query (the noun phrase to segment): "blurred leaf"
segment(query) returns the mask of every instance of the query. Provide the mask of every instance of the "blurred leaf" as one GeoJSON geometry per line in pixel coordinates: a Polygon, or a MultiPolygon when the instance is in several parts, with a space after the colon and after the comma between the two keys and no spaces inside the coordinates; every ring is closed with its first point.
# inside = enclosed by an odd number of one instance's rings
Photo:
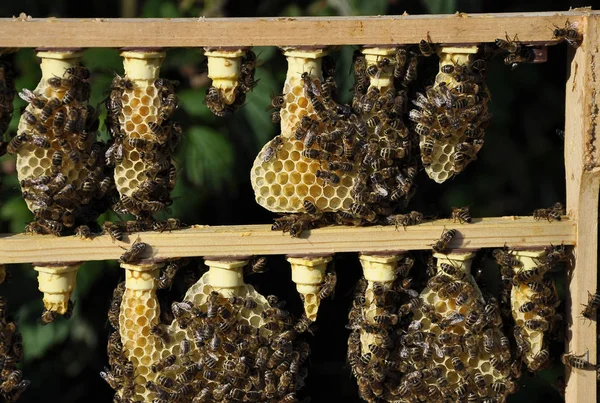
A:
{"type": "Polygon", "coordinates": [[[19,197],[15,197],[6,201],[0,210],[0,216],[2,219],[10,222],[10,230],[14,233],[19,233],[23,231],[25,224],[33,219],[33,215],[29,211],[23,199],[19,197]]]}
{"type": "Polygon", "coordinates": [[[429,13],[434,14],[452,14],[456,12],[456,0],[422,0],[429,13]]]}
{"type": "Polygon", "coordinates": [[[50,324],[43,326],[39,324],[21,326],[21,331],[23,339],[23,343],[28,348],[24,350],[25,356],[25,360],[31,360],[43,356],[46,351],[56,344],[66,339],[69,333],[69,325],[67,321],[58,318],[57,320],[50,324]]]}
{"type": "Polygon", "coordinates": [[[187,132],[187,140],[185,145],[186,155],[185,154],[186,161],[183,165],[191,182],[197,185],[204,186],[213,190],[219,190],[225,185],[231,183],[232,179],[233,157],[233,151],[230,143],[221,133],[208,127],[202,126],[193,126],[187,132]]]}
{"type": "Polygon", "coordinates": [[[388,6],[389,0],[372,0],[368,1],[354,0],[350,0],[351,7],[354,12],[354,15],[383,15],[386,11],[388,6]]]}
{"type": "Polygon", "coordinates": [[[265,110],[270,104],[272,94],[279,94],[281,90],[279,89],[277,84],[269,72],[264,69],[259,68],[256,72],[256,78],[260,79],[260,83],[252,92],[248,94],[246,103],[242,111],[252,129],[252,132],[258,144],[262,145],[273,136],[276,126],[270,121],[270,112],[265,110]]]}
{"type": "Polygon", "coordinates": [[[277,48],[272,46],[257,46],[252,49],[255,54],[257,55],[258,59],[258,64],[259,66],[263,65],[266,61],[270,60],[276,54],[277,50],[277,48]]]}
{"type": "Polygon", "coordinates": [[[184,111],[194,118],[200,118],[206,121],[214,121],[215,117],[206,106],[205,101],[205,93],[203,90],[195,89],[186,89],[178,91],[177,95],[179,99],[179,103],[184,111]]]}

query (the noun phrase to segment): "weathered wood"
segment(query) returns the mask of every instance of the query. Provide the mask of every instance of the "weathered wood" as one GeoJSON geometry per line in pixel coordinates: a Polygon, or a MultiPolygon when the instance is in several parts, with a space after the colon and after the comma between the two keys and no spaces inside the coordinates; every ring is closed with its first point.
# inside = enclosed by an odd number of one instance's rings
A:
{"type": "MultiPolygon", "coordinates": [[[[598,94],[600,90],[600,64],[598,45],[600,39],[598,18],[590,18],[583,22],[583,42],[576,52],[570,63],[570,74],[566,90],[565,162],[566,172],[567,212],[578,224],[576,231],[575,261],[567,299],[569,328],[567,352],[586,355],[590,362],[596,363],[596,321],[585,320],[581,315],[583,307],[588,301],[588,292],[595,292],[597,283],[598,225],[598,198],[600,187],[600,178],[595,167],[598,162],[595,146],[598,127],[598,94]]],[[[566,402],[575,403],[596,403],[596,371],[572,370],[567,380],[566,402]]]]}
{"type": "Polygon", "coordinates": [[[586,10],[562,12],[483,14],[414,15],[359,17],[204,18],[158,19],[37,19],[11,18],[0,19],[0,47],[48,47],[57,48],[90,47],[184,47],[224,46],[231,47],[256,46],[312,46],[378,44],[415,44],[429,35],[434,43],[469,43],[492,42],[497,38],[504,38],[506,32],[512,35],[518,34],[519,40],[525,42],[552,43],[552,26],[564,26],[567,19],[572,23],[577,23],[585,15],[597,16],[598,12],[586,10]]]}
{"type": "Polygon", "coordinates": [[[474,219],[472,224],[459,224],[447,219],[433,221],[416,226],[396,229],[392,226],[354,227],[329,227],[308,231],[300,238],[294,238],[280,232],[271,231],[270,225],[224,226],[193,228],[164,233],[150,232],[129,235],[124,242],[113,242],[108,235],[102,235],[89,240],[82,240],[76,237],[61,237],[19,234],[0,236],[0,263],[24,263],[31,262],[48,263],[70,261],[117,260],[123,252],[122,247],[126,247],[138,237],[151,246],[143,257],[157,259],[213,255],[230,256],[285,254],[316,254],[346,252],[377,252],[430,249],[433,242],[439,238],[444,229],[456,228],[459,233],[450,248],[475,248],[511,246],[524,247],[546,246],[552,244],[573,245],[575,238],[576,222],[566,219],[560,222],[535,221],[530,217],[511,217],[474,219]]]}

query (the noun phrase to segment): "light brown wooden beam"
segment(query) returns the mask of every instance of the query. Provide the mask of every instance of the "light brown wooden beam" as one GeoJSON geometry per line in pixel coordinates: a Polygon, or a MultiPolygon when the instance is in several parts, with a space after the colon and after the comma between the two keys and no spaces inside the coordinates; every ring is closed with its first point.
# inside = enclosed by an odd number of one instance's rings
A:
{"type": "Polygon", "coordinates": [[[296,46],[390,44],[415,44],[429,35],[434,43],[467,43],[492,42],[497,38],[504,38],[506,32],[519,38],[523,42],[553,42],[551,29],[555,25],[563,27],[567,19],[573,23],[577,22],[585,15],[599,16],[598,12],[584,11],[525,13],[424,15],[379,16],[367,17],[221,18],[145,19],[76,19],[36,18],[29,19],[11,18],[0,19],[0,47],[50,47],[54,48],[77,47],[181,47],[226,46],[238,47],[249,46],[296,46]]]}
{"type": "Polygon", "coordinates": [[[380,252],[406,250],[426,250],[439,237],[444,229],[456,228],[460,233],[449,247],[454,248],[475,248],[511,246],[530,247],[565,244],[572,245],[575,240],[576,223],[570,219],[559,222],[536,221],[529,217],[512,217],[474,219],[472,224],[460,224],[444,219],[396,230],[393,226],[353,227],[328,227],[308,231],[300,238],[293,238],[278,231],[271,231],[269,225],[225,226],[194,228],[162,233],[150,232],[129,235],[124,242],[113,242],[108,235],[97,236],[91,240],[81,240],[75,237],[61,237],[19,234],[0,236],[0,264],[38,262],[43,263],[102,260],[116,260],[123,253],[123,249],[139,237],[151,247],[143,257],[159,259],[201,256],[234,256],[286,254],[316,254],[346,252],[380,252]]]}
{"type": "MultiPolygon", "coordinates": [[[[576,52],[570,63],[569,79],[566,86],[565,153],[567,213],[579,223],[576,231],[575,264],[570,281],[567,302],[567,309],[569,326],[567,352],[582,354],[592,363],[596,363],[597,342],[596,321],[588,321],[580,315],[584,305],[588,303],[588,292],[594,293],[596,289],[598,265],[598,208],[600,184],[600,176],[595,167],[597,163],[597,133],[600,128],[599,109],[600,97],[600,52],[597,45],[600,40],[600,25],[595,17],[584,21],[583,42],[576,52]]],[[[596,371],[583,371],[574,369],[567,376],[566,403],[597,403],[596,371]]]]}

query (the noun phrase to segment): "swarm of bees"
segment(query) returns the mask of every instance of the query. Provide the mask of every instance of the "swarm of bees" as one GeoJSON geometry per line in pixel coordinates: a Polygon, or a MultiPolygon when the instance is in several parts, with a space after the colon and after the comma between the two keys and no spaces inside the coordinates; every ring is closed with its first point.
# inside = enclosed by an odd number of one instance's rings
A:
{"type": "Polygon", "coordinates": [[[234,101],[230,104],[226,102],[219,89],[214,86],[210,86],[206,92],[206,104],[210,111],[217,116],[223,117],[231,114],[245,104],[246,98],[246,93],[252,91],[259,81],[254,79],[254,76],[257,62],[257,58],[254,52],[248,49],[242,59],[241,71],[235,91],[234,101]]]}
{"type": "Polygon", "coordinates": [[[116,75],[112,83],[112,91],[105,103],[108,111],[106,123],[112,138],[105,155],[108,166],[115,166],[115,179],[118,184],[117,189],[120,193],[120,200],[112,206],[117,213],[126,213],[134,215],[137,221],[144,223],[143,229],[152,229],[153,225],[152,215],[172,204],[170,193],[175,186],[176,169],[171,159],[171,155],[177,147],[182,137],[181,127],[170,118],[178,106],[178,100],[175,94],[175,88],[178,82],[160,78],[152,80],[134,80],[116,75]],[[133,166],[140,159],[143,169],[139,170],[133,166]],[[135,181],[131,181],[129,170],[134,170],[135,181]],[[139,98],[142,91],[148,94],[139,98]]]}
{"type": "MultiPolygon", "coordinates": [[[[125,283],[121,283],[115,290],[109,313],[109,321],[116,331],[110,335],[108,347],[110,368],[106,368],[101,375],[116,392],[115,401],[124,402],[142,401],[167,402],[185,401],[200,402],[231,401],[266,402],[298,402],[297,393],[303,386],[307,371],[304,365],[310,353],[309,345],[302,340],[302,334],[310,330],[312,322],[305,315],[296,320],[282,309],[283,304],[274,296],[269,296],[266,303],[247,293],[225,297],[210,287],[210,291],[204,291],[205,285],[201,285],[202,293],[208,292],[203,303],[193,296],[195,288],[188,291],[188,297],[182,302],[175,301],[169,307],[161,307],[160,321],[152,324],[149,337],[154,338],[160,354],[151,354],[152,360],[147,366],[151,374],[143,376],[145,383],[139,384],[138,362],[142,357],[129,361],[120,334],[124,334],[123,323],[119,322],[120,307],[127,297],[125,283]],[[260,324],[248,319],[248,310],[252,316],[259,314],[260,324]],[[140,385],[146,392],[140,392],[140,385]],[[163,315],[163,311],[168,311],[168,315],[163,315]]],[[[187,259],[171,261],[158,281],[159,289],[168,288],[179,268],[186,264],[187,259]]],[[[264,271],[264,260],[257,259],[248,270],[258,272],[264,271]]]]}
{"type": "MultiPolygon", "coordinates": [[[[21,370],[17,369],[17,365],[23,357],[23,348],[21,334],[17,331],[17,327],[11,316],[7,314],[7,302],[5,297],[0,296],[0,397],[0,401],[8,403],[12,402],[16,402],[29,385],[30,381],[23,379],[23,375],[21,370]]],[[[5,275],[0,277],[0,284],[8,280],[10,276],[8,271],[5,275]]]]}
{"type": "Polygon", "coordinates": [[[466,55],[440,53],[441,57],[440,71],[435,84],[426,88],[424,93],[417,93],[413,103],[417,108],[410,111],[409,118],[414,124],[413,130],[420,137],[421,161],[429,176],[437,182],[441,183],[456,174],[461,173],[470,162],[474,161],[483,144],[484,130],[491,116],[487,113],[487,102],[491,99],[485,83],[486,73],[486,63],[484,59],[476,56],[474,60],[466,55]]]}
{"type": "Polygon", "coordinates": [[[17,166],[23,198],[37,219],[26,227],[25,231],[30,233],[64,235],[79,232],[86,233],[85,228],[94,223],[97,217],[109,207],[113,184],[104,164],[104,143],[96,141],[98,122],[97,113],[93,107],[87,104],[90,94],[90,71],[79,64],[66,69],[62,77],[44,77],[39,87],[34,91],[23,89],[18,95],[29,103],[22,115],[17,134],[8,145],[8,153],[17,154],[17,166]],[[32,166],[35,160],[40,165],[32,166]]]}

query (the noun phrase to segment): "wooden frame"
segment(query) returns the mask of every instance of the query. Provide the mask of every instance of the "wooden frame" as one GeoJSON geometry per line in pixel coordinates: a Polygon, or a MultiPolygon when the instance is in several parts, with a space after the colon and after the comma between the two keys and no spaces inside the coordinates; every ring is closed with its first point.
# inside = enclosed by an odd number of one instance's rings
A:
{"type": "MultiPolygon", "coordinates": [[[[350,251],[379,252],[406,249],[427,249],[444,228],[458,227],[461,234],[451,246],[473,248],[509,245],[528,247],[562,243],[574,246],[576,259],[569,287],[568,308],[568,351],[587,354],[591,363],[596,361],[596,322],[584,321],[580,314],[582,304],[587,303],[587,291],[593,292],[597,284],[598,198],[600,187],[600,145],[596,137],[599,129],[600,58],[599,43],[600,13],[585,9],[565,12],[427,16],[400,16],[317,18],[165,19],[0,19],[0,48],[34,47],[72,48],[77,47],[181,47],[312,46],[371,44],[391,45],[416,43],[428,34],[435,43],[471,43],[492,42],[506,33],[519,35],[519,41],[537,44],[555,44],[551,31],[554,25],[562,27],[568,19],[583,33],[583,43],[573,51],[566,91],[565,157],[567,212],[570,218],[556,223],[538,222],[525,217],[483,218],[471,225],[459,226],[445,219],[404,229],[389,227],[350,228],[325,228],[311,231],[308,237],[295,239],[270,231],[269,226],[196,227],[171,233],[146,233],[138,235],[152,246],[151,258],[158,259],[184,256],[274,254],[283,252],[301,254],[346,252],[350,251]]],[[[122,253],[121,243],[113,243],[107,235],[88,240],[22,235],[0,236],[0,263],[54,262],[58,259],[76,261],[115,259],[122,253]]],[[[566,402],[596,403],[596,372],[575,370],[570,373],[566,394],[566,402]]],[[[138,234],[128,236],[128,244],[136,239],[138,234]]]]}

